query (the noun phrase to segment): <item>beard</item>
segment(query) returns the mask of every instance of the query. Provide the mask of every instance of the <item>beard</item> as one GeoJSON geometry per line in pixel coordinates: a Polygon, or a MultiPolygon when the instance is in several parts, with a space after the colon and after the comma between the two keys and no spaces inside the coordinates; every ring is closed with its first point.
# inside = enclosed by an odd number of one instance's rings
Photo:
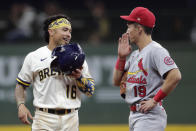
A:
{"type": "Polygon", "coordinates": [[[59,45],[64,45],[69,44],[70,41],[67,41],[64,40],[56,42],[58,46],[59,45]]]}

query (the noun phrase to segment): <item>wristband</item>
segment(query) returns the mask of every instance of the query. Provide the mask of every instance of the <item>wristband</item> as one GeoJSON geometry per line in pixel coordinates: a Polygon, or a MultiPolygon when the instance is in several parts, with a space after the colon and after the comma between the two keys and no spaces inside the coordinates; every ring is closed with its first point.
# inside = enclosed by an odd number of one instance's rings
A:
{"type": "Polygon", "coordinates": [[[26,104],[23,102],[21,102],[17,104],[17,107],[18,109],[21,104],[26,104]]]}
{"type": "Polygon", "coordinates": [[[157,102],[159,102],[167,96],[168,95],[161,90],[163,89],[160,89],[156,95],[155,95],[153,99],[157,102]]]}
{"type": "Polygon", "coordinates": [[[124,71],[125,63],[126,63],[126,59],[122,59],[118,58],[116,62],[115,69],[117,70],[124,71]]]}

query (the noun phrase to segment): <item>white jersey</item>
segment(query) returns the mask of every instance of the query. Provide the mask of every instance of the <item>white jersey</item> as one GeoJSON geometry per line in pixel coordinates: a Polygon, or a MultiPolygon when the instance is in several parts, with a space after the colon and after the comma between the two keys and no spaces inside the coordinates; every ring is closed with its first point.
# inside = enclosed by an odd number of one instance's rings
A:
{"type": "Polygon", "coordinates": [[[127,103],[132,104],[133,104],[142,100],[147,100],[145,99],[153,98],[161,87],[164,81],[163,76],[164,78],[164,74],[171,70],[171,69],[178,68],[170,56],[167,50],[164,48],[158,43],[154,41],[153,41],[149,44],[139,52],[139,50],[134,51],[126,63],[125,68],[126,71],[128,71],[127,79],[126,84],[126,97],[125,99],[127,103]]]}
{"type": "MultiPolygon", "coordinates": [[[[61,72],[56,72],[52,70],[51,71],[50,64],[52,60],[51,55],[52,51],[48,49],[47,45],[42,47],[28,54],[25,59],[21,70],[18,75],[17,81],[25,86],[32,84],[33,88],[33,93],[34,97],[33,104],[35,107],[44,108],[61,108],[68,109],[79,108],[81,105],[81,93],[76,84],[76,80],[75,79],[65,75],[61,72]]],[[[82,76],[86,78],[92,78],[89,72],[87,62],[85,61],[83,65],[82,76]]]]}

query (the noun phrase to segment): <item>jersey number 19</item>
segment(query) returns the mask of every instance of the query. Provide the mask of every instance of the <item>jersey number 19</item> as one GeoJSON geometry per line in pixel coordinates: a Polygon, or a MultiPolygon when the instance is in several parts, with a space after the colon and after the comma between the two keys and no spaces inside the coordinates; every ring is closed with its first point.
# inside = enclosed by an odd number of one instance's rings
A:
{"type": "Polygon", "coordinates": [[[140,97],[145,97],[146,95],[146,87],[144,86],[135,86],[133,87],[134,89],[134,94],[136,98],[139,94],[140,97]]]}

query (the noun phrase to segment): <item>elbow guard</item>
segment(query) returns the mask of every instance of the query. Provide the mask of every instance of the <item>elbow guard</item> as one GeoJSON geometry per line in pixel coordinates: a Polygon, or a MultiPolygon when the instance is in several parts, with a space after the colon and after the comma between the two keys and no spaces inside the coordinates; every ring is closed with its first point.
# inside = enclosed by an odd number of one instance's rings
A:
{"type": "Polygon", "coordinates": [[[93,79],[81,77],[82,78],[77,79],[76,82],[77,85],[80,91],[84,93],[88,96],[92,96],[94,94],[95,86],[94,88],[95,83],[94,85],[94,80],[93,79]]]}

